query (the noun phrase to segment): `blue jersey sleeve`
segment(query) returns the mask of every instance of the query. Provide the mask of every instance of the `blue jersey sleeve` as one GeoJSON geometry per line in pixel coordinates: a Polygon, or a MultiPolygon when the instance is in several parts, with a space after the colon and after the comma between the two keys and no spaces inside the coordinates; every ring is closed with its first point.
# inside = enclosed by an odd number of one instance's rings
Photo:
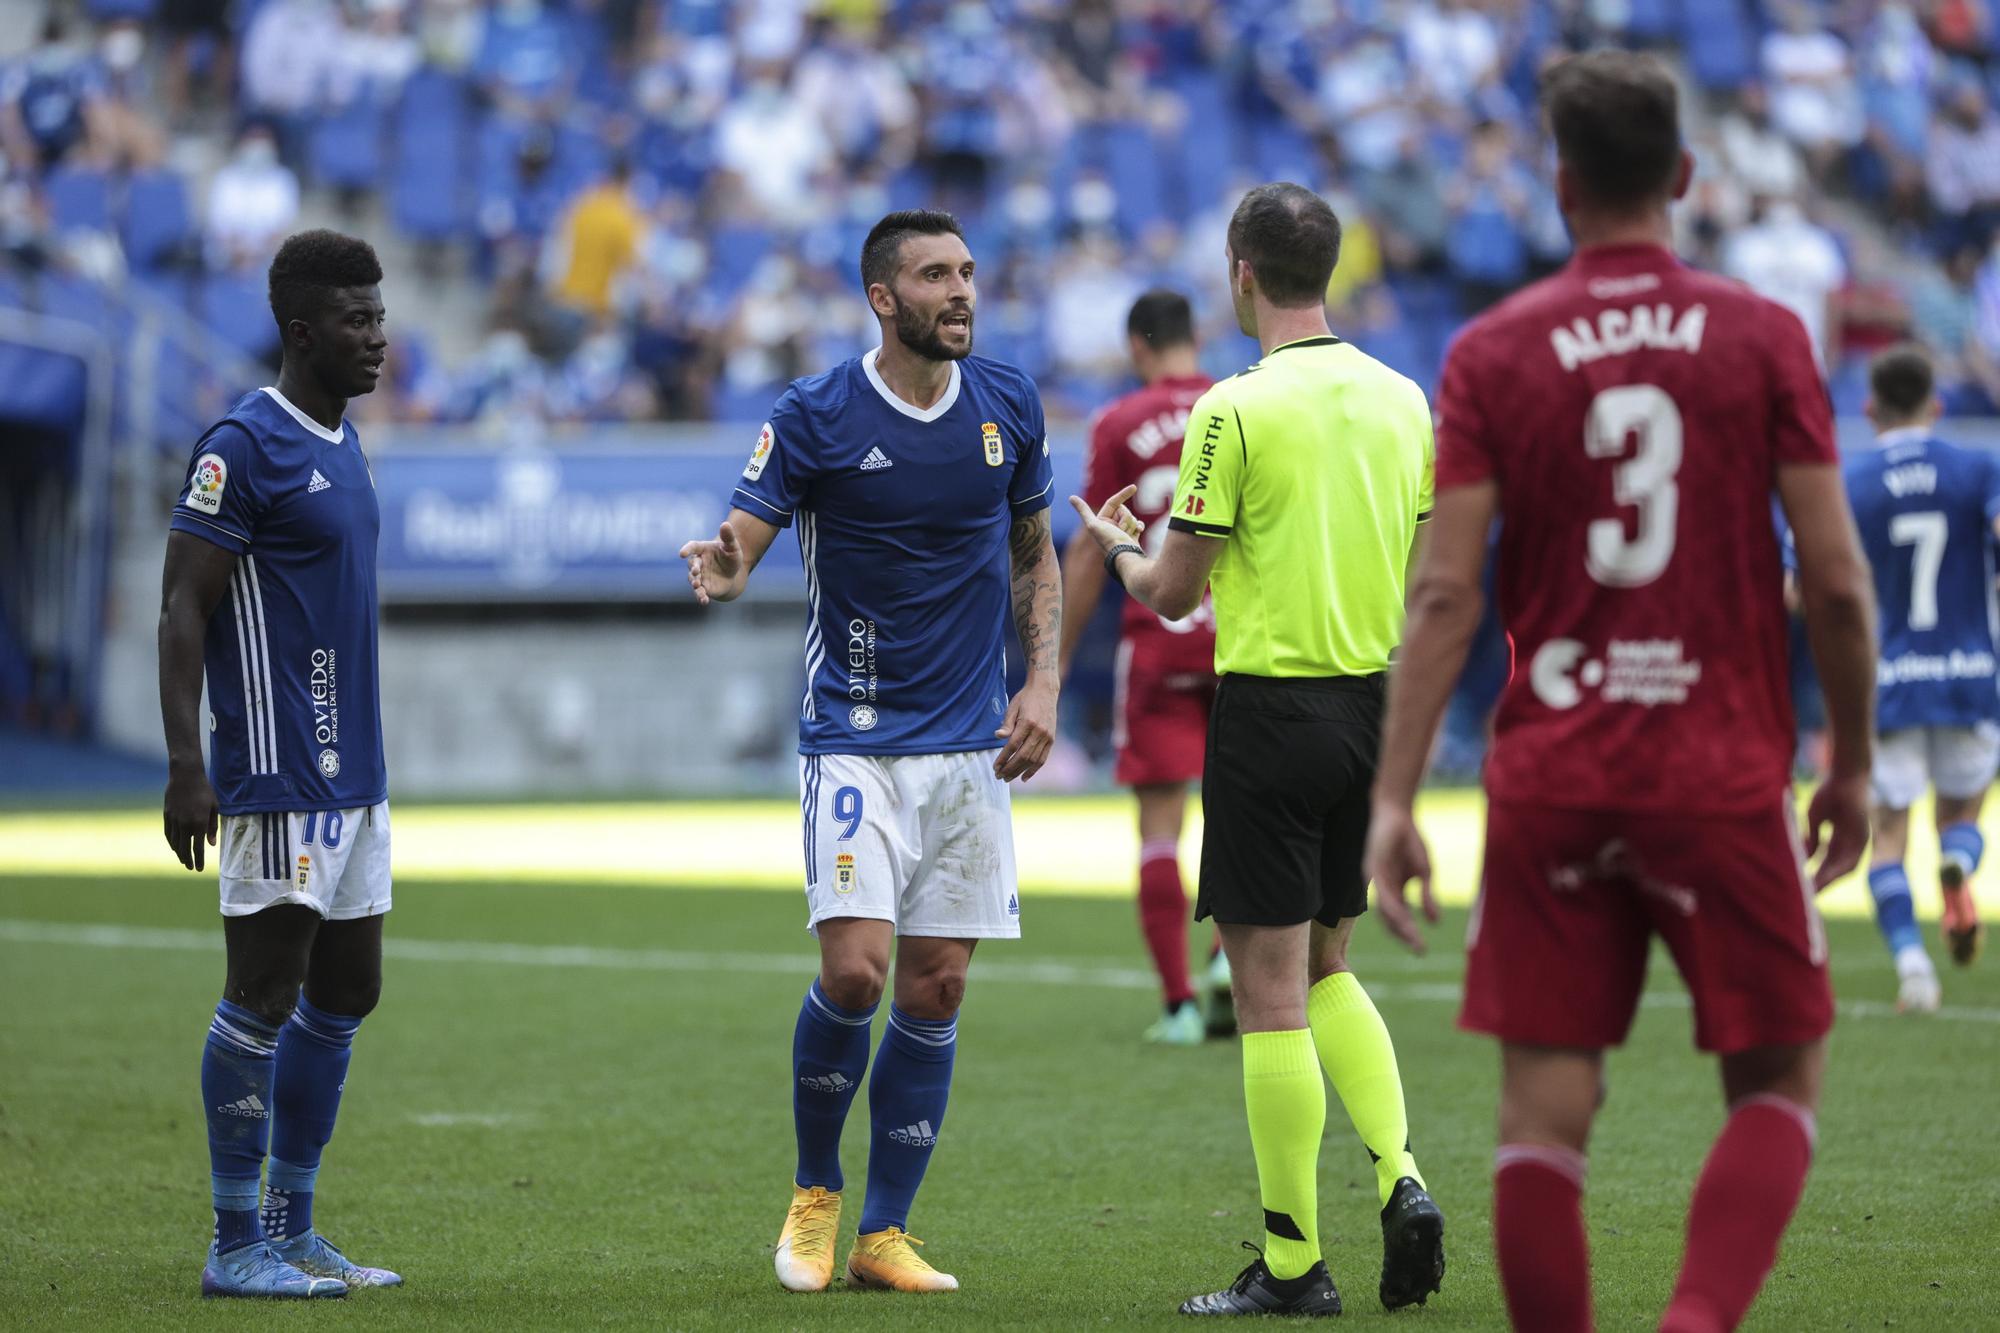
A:
{"type": "Polygon", "coordinates": [[[1032,383],[1024,381],[1023,415],[1029,426],[1029,439],[1017,459],[1009,491],[1010,511],[1017,517],[1034,513],[1050,507],[1053,476],[1043,405],[1032,383]]]}
{"type": "Polygon", "coordinates": [[[782,395],[774,407],[771,420],[765,423],[733,497],[740,508],[779,527],[790,527],[795,511],[806,497],[815,474],[815,445],[804,402],[795,386],[782,395]]]}
{"type": "Polygon", "coordinates": [[[2000,517],[2000,455],[1986,454],[1983,459],[1985,465],[1984,514],[1989,526],[2000,517]]]}
{"type": "Polygon", "coordinates": [[[260,455],[247,428],[238,421],[225,420],[210,430],[197,445],[170,522],[170,530],[186,532],[239,555],[247,549],[267,504],[255,472],[260,455]]]}

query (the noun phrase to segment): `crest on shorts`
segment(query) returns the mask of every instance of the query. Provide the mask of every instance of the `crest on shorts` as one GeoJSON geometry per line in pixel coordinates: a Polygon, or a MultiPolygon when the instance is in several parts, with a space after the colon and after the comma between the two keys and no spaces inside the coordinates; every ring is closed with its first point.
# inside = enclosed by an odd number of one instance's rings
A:
{"type": "Polygon", "coordinates": [[[841,894],[851,894],[856,888],[856,873],[855,858],[852,853],[843,852],[836,855],[835,870],[835,892],[841,894]]]}
{"type": "Polygon", "coordinates": [[[302,853],[297,858],[296,880],[298,889],[302,891],[307,889],[310,875],[311,861],[310,856],[302,853]]]}
{"type": "Polygon", "coordinates": [[[987,465],[993,467],[1001,466],[1004,460],[1004,452],[1000,430],[998,424],[993,422],[984,422],[982,426],[982,441],[987,465]]]}

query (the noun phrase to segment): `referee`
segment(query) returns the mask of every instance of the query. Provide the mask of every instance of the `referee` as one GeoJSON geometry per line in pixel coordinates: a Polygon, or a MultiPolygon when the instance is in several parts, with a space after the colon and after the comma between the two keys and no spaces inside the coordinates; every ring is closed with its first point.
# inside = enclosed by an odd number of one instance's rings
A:
{"type": "Polygon", "coordinates": [[[1340,251],[1340,223],[1325,201],[1297,184],[1273,183],[1250,190],[1233,215],[1226,240],[1232,299],[1239,326],[1263,346],[1261,361],[1208,390],[1191,412],[1168,533],[1150,559],[1134,541],[1139,525],[1124,508],[1130,487],[1095,512],[1071,497],[1126,592],[1168,619],[1191,613],[1211,586],[1217,622],[1216,670],[1221,679],[1209,726],[1203,796],[1206,822],[1196,919],[1215,917],[1228,955],[1242,1039],[1246,1106],[1265,1216],[1265,1252],[1228,1289],[1186,1301],[1183,1314],[1339,1314],[1341,1303],[1318,1246],[1315,1171],[1326,1109],[1322,1065],[1376,1166],[1385,1248],[1379,1296],[1389,1310],[1423,1301],[1442,1284],[1442,1220],[1411,1155],[1399,1071],[1386,1027],[1346,963],[1347,942],[1367,899],[1362,863],[1387,668],[1401,635],[1406,570],[1433,492],[1431,414],[1419,387],[1330,333],[1323,300],[1340,251]]]}

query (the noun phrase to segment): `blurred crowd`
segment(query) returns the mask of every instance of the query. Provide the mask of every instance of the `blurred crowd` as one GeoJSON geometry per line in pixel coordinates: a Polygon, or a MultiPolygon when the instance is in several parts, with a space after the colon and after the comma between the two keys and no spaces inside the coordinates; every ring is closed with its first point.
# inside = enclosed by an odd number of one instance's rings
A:
{"type": "Polygon", "coordinates": [[[426,328],[423,310],[397,310],[393,383],[369,411],[443,422],[760,419],[783,382],[862,349],[876,336],[854,270],[861,236],[888,208],[933,202],[959,213],[981,268],[978,350],[1027,367],[1059,415],[1082,416],[1124,385],[1123,311],[1144,287],[1166,282],[1196,298],[1218,373],[1246,359],[1223,300],[1223,225],[1246,184],[1286,176],[1327,191],[1348,229],[1330,297],[1336,329],[1428,385],[1462,320],[1567,256],[1547,141],[1534,116],[1536,73],[1555,54],[1608,42],[1662,50],[1686,72],[1698,182],[1680,217],[1687,254],[1789,304],[1807,321],[1842,407],[1857,407],[1866,353],[1909,335],[1936,349],[1954,411],[1996,412],[2000,385],[2000,0],[563,0],[89,0],[52,13],[39,41],[0,77],[0,240],[13,260],[0,299],[33,299],[35,272],[65,271],[111,287],[148,286],[248,353],[268,358],[275,331],[256,318],[261,264],[300,217],[342,217],[430,279],[478,293],[478,332],[426,328]]]}

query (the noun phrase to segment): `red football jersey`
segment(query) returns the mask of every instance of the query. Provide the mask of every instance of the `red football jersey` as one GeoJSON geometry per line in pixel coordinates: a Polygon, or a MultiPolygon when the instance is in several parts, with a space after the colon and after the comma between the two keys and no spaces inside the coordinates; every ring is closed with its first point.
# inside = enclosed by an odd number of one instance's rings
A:
{"type": "MultiPolygon", "coordinates": [[[[1136,390],[1106,406],[1091,424],[1083,477],[1083,498],[1094,510],[1127,485],[1138,487],[1127,508],[1147,526],[1142,541],[1150,554],[1163,542],[1178,477],[1180,453],[1191,408],[1212,382],[1204,376],[1170,377],[1136,390]]],[[[1176,662],[1206,660],[1212,670],[1214,646],[1213,609],[1205,597],[1200,609],[1182,621],[1165,621],[1134,598],[1127,598],[1121,615],[1121,635],[1170,634],[1185,642],[1186,658],[1175,652],[1176,662]]]]}
{"type": "Polygon", "coordinates": [[[1499,705],[1485,783],[1492,796],[1568,808],[1723,813],[1766,807],[1788,786],[1795,743],[1780,555],[1771,501],[1780,464],[1837,464],[1830,408],[1804,328],[1794,314],[1733,282],[1687,268],[1662,247],[1624,246],[1585,250],[1561,272],[1522,291],[1468,326],[1448,353],[1438,404],[1438,490],[1493,479],[1499,491],[1498,609],[1514,646],[1515,669],[1499,705]]]}

